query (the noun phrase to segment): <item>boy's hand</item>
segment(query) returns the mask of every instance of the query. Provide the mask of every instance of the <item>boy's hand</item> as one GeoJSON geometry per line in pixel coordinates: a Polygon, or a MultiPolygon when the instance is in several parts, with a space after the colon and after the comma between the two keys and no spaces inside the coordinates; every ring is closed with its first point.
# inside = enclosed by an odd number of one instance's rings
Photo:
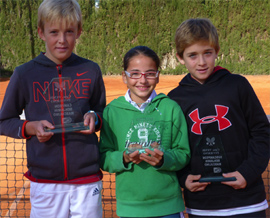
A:
{"type": "Polygon", "coordinates": [[[236,181],[220,182],[223,184],[233,187],[235,189],[244,189],[247,185],[247,183],[244,177],[237,171],[229,173],[225,173],[222,175],[226,178],[227,177],[235,177],[236,179],[236,181]]]}
{"type": "Polygon", "coordinates": [[[125,150],[123,153],[123,159],[125,164],[126,164],[130,162],[134,162],[132,163],[139,164],[142,160],[140,158],[140,156],[139,151],[135,151],[129,154],[125,153],[127,152],[125,150]]]}
{"type": "Polygon", "coordinates": [[[89,126],[89,130],[83,130],[79,132],[86,134],[91,134],[95,132],[95,120],[96,118],[94,113],[86,113],[84,116],[84,124],[85,126],[89,126]]]}
{"type": "Polygon", "coordinates": [[[47,141],[55,134],[51,132],[45,132],[44,129],[46,127],[53,129],[54,127],[51,123],[46,120],[42,120],[40,121],[31,121],[27,123],[26,122],[25,130],[25,134],[29,136],[36,135],[37,139],[38,137],[39,142],[43,142],[42,143],[47,141]]]}
{"type": "Polygon", "coordinates": [[[186,187],[189,191],[194,192],[200,191],[204,191],[208,184],[209,186],[210,182],[204,182],[202,183],[198,181],[201,177],[201,175],[193,175],[189,174],[187,178],[185,184],[186,187]]]}
{"type": "Polygon", "coordinates": [[[153,149],[155,150],[153,151],[147,148],[145,149],[146,153],[142,153],[140,156],[140,158],[141,160],[146,162],[153,166],[161,166],[163,163],[163,157],[164,153],[161,151],[157,149],[153,149]]]}

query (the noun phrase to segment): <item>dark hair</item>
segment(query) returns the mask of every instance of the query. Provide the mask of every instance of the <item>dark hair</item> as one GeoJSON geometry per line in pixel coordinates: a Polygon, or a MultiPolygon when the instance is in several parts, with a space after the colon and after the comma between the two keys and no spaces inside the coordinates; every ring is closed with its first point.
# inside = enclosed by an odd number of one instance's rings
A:
{"type": "Polygon", "coordinates": [[[153,60],[156,64],[157,70],[160,66],[160,60],[157,54],[151,49],[146,46],[137,46],[131,49],[125,54],[123,62],[123,66],[124,70],[128,70],[127,69],[129,65],[130,59],[131,59],[135,56],[142,55],[152,58],[153,60]]]}

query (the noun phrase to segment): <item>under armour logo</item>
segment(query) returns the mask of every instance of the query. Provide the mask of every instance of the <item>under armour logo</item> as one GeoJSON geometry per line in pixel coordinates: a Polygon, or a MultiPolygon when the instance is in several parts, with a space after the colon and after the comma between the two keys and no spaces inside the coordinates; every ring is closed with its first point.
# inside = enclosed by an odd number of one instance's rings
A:
{"type": "Polygon", "coordinates": [[[231,126],[232,125],[230,121],[226,118],[225,117],[229,110],[229,108],[221,105],[215,105],[216,113],[216,115],[212,115],[201,118],[199,116],[199,111],[200,110],[196,109],[189,114],[189,116],[194,123],[192,127],[191,126],[191,131],[196,134],[201,135],[202,135],[202,131],[201,126],[203,124],[209,124],[214,122],[218,122],[218,127],[220,132],[221,131],[231,126]]]}

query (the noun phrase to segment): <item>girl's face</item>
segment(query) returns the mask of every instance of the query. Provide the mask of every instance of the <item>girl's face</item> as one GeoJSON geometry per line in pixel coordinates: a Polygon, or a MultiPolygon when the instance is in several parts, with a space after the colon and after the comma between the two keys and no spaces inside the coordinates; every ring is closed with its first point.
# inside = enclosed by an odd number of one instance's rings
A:
{"type": "MultiPolygon", "coordinates": [[[[130,78],[123,70],[122,75],[123,82],[126,83],[130,91],[130,96],[133,101],[140,104],[140,103],[144,103],[150,96],[153,90],[155,89],[156,85],[159,81],[159,73],[157,77],[153,78],[147,78],[143,74],[140,79],[136,79],[130,78]]],[[[157,72],[158,70],[156,64],[152,58],[142,55],[137,55],[130,59],[128,67],[126,71],[130,73],[140,73],[157,72]]]]}

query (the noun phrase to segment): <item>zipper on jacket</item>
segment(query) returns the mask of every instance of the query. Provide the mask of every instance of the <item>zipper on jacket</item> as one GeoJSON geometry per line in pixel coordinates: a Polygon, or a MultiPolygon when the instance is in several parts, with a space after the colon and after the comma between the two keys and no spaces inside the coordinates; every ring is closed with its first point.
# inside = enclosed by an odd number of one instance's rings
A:
{"type": "Polygon", "coordinates": [[[62,65],[57,65],[58,74],[59,78],[60,93],[61,115],[61,123],[63,131],[61,134],[62,134],[62,146],[63,152],[64,176],[64,180],[66,180],[68,179],[67,166],[66,148],[65,142],[65,138],[64,123],[64,96],[62,82],[62,65]]]}

